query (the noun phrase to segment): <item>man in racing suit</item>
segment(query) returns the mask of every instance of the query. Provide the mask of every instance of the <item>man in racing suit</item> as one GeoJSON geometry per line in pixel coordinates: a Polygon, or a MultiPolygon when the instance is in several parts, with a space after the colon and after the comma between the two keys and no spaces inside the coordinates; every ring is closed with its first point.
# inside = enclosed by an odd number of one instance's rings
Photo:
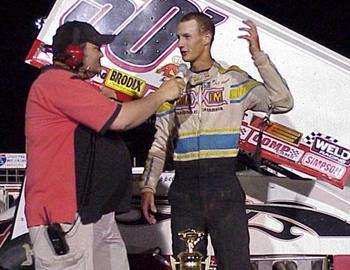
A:
{"type": "MultiPolygon", "coordinates": [[[[172,150],[175,170],[175,177],[168,194],[171,210],[172,248],[175,258],[185,247],[184,242],[179,239],[178,232],[190,228],[199,229],[210,235],[219,270],[249,270],[249,243],[248,224],[245,207],[245,194],[235,174],[236,158],[239,150],[240,128],[244,112],[249,109],[266,112],[270,109],[275,113],[286,112],[292,108],[293,100],[287,85],[267,56],[260,48],[258,34],[255,24],[249,20],[243,22],[246,26],[238,29],[247,33],[239,37],[248,41],[251,55],[263,81],[262,83],[255,80],[235,65],[225,69],[211,57],[210,50],[215,31],[214,25],[208,17],[201,13],[190,13],[181,18],[177,29],[178,45],[184,61],[191,63],[187,76],[188,82],[183,95],[174,105],[168,104],[163,106],[157,114],[155,139],[150,150],[140,182],[142,194],[142,211],[149,223],[154,224],[156,221],[151,211],[156,211],[154,203],[154,195],[159,177],[163,170],[167,152],[172,150]]],[[[195,248],[206,255],[207,238],[203,239],[195,248]]]]}

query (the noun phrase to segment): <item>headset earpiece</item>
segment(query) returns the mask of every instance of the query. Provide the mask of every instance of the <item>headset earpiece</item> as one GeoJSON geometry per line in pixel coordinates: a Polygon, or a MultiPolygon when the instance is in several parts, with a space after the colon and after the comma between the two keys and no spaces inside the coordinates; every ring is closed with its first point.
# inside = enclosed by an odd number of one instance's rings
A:
{"type": "Polygon", "coordinates": [[[65,64],[74,69],[78,67],[82,64],[84,55],[82,49],[79,44],[81,43],[80,40],[80,31],[78,27],[75,27],[73,30],[72,43],[67,46],[65,50],[65,64]]]}
{"type": "Polygon", "coordinates": [[[65,52],[65,64],[72,68],[75,68],[81,65],[82,64],[84,55],[83,52],[82,48],[77,44],[70,44],[66,47],[65,52]]]}

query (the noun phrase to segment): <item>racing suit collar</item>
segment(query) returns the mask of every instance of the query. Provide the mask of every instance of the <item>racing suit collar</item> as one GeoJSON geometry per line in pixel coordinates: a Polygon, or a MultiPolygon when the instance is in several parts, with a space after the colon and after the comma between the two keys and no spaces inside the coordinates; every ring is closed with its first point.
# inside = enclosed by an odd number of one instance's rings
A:
{"type": "Polygon", "coordinates": [[[207,80],[214,76],[217,73],[220,66],[220,64],[215,61],[214,61],[212,66],[209,69],[198,72],[194,72],[190,71],[189,78],[189,82],[191,86],[194,86],[198,84],[202,83],[207,80]]]}

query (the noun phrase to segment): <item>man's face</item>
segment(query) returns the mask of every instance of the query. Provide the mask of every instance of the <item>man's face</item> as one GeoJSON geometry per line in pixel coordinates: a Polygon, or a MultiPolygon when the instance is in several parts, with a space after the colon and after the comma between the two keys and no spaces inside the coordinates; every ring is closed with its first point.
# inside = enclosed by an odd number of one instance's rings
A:
{"type": "Polygon", "coordinates": [[[83,65],[84,69],[90,73],[95,75],[101,72],[101,65],[100,60],[103,56],[102,51],[101,53],[100,47],[91,43],[87,42],[84,47],[83,49],[84,53],[83,65]]]}
{"type": "Polygon", "coordinates": [[[205,52],[207,48],[206,43],[205,35],[199,32],[199,28],[195,20],[189,20],[191,21],[180,22],[177,28],[178,46],[180,50],[182,57],[184,61],[192,63],[206,56],[205,52]]]}

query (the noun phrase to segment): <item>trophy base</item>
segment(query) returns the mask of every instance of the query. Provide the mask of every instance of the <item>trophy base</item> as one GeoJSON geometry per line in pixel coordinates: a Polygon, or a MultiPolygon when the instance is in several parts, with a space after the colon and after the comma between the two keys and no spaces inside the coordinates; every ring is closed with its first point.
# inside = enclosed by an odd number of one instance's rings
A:
{"type": "Polygon", "coordinates": [[[180,262],[176,260],[173,256],[170,256],[171,269],[174,270],[209,270],[210,262],[210,256],[206,256],[208,257],[203,261],[201,263],[200,267],[197,266],[193,267],[184,266],[180,265],[180,262]]]}

